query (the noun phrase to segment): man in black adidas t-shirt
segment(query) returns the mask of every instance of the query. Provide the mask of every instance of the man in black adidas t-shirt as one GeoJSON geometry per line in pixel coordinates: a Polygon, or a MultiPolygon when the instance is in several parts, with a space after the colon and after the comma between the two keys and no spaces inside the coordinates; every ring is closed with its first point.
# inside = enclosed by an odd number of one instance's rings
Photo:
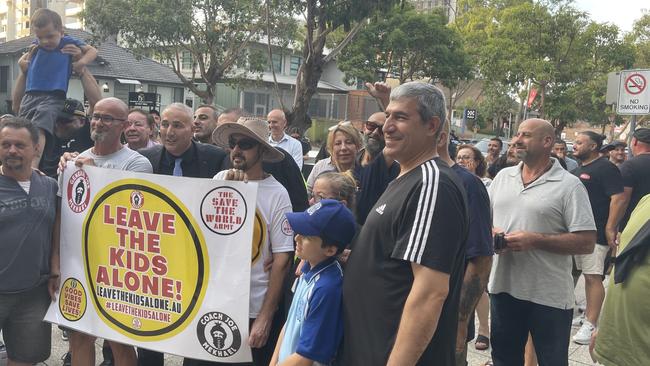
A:
{"type": "Polygon", "coordinates": [[[468,228],[467,210],[462,185],[447,165],[439,159],[436,150],[437,141],[445,118],[445,104],[442,92],[430,84],[413,82],[404,84],[393,90],[386,112],[387,118],[383,128],[386,145],[383,153],[401,163],[400,175],[390,184],[371,210],[357,239],[347,265],[343,283],[344,315],[344,344],[341,359],[341,365],[454,365],[454,359],[459,299],[464,267],[465,240],[468,228]]]}

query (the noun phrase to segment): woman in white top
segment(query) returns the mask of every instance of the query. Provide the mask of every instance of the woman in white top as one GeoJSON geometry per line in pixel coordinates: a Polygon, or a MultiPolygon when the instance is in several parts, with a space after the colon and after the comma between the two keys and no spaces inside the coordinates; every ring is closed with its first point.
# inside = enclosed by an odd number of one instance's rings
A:
{"type": "Polygon", "coordinates": [[[308,194],[311,198],[315,180],[321,174],[327,172],[345,172],[354,168],[358,151],[362,148],[362,140],[360,134],[352,125],[348,120],[330,128],[327,139],[327,149],[330,154],[330,157],[317,162],[313,168],[307,180],[307,186],[308,194]]]}

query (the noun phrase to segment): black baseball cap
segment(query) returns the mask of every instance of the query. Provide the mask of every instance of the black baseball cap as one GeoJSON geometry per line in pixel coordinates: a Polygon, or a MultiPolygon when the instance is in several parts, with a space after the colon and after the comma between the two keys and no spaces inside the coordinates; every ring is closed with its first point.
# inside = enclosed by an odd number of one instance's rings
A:
{"type": "Polygon", "coordinates": [[[635,138],[639,141],[645,143],[650,144],[650,128],[638,128],[633,132],[633,137],[635,138]]]}
{"type": "Polygon", "coordinates": [[[627,147],[627,146],[626,142],[618,140],[616,140],[612,142],[606,145],[605,145],[601,148],[601,152],[608,152],[613,150],[619,147],[627,147]]]}
{"type": "Polygon", "coordinates": [[[65,100],[63,110],[59,113],[58,118],[61,119],[70,120],[75,116],[84,117],[86,116],[84,107],[83,103],[75,99],[69,98],[65,100]]]}

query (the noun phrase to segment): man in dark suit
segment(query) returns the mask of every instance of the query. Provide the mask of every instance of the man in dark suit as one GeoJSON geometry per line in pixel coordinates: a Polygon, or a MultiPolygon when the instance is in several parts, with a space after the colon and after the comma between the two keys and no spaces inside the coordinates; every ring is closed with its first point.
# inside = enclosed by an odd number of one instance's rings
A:
{"type": "MultiPolygon", "coordinates": [[[[148,159],[153,167],[153,173],[157,174],[210,179],[221,170],[221,166],[230,159],[224,150],[213,145],[196,142],[192,140],[193,134],[192,130],[193,112],[190,108],[181,103],[172,103],[161,113],[160,135],[162,144],[139,150],[139,152],[148,159]]],[[[163,353],[138,348],[138,365],[143,366],[163,366],[164,362],[163,353]]]]}
{"type": "Polygon", "coordinates": [[[161,138],[161,145],[139,150],[151,163],[155,174],[159,174],[201,178],[211,178],[220,171],[223,164],[229,160],[227,153],[222,149],[212,145],[199,143],[192,140],[192,129],[193,113],[190,108],[180,103],[173,103],[162,112],[160,132],[161,138]]]}

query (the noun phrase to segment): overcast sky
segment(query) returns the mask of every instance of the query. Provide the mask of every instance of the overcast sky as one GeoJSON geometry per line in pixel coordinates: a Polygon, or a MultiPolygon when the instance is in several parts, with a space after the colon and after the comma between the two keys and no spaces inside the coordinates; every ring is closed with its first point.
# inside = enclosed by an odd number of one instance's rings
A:
{"type": "Polygon", "coordinates": [[[650,12],[650,0],[618,0],[614,1],[610,0],[576,0],[576,6],[581,9],[591,14],[592,19],[599,22],[608,22],[616,24],[624,31],[631,31],[634,21],[643,15],[643,11],[650,12]]]}

